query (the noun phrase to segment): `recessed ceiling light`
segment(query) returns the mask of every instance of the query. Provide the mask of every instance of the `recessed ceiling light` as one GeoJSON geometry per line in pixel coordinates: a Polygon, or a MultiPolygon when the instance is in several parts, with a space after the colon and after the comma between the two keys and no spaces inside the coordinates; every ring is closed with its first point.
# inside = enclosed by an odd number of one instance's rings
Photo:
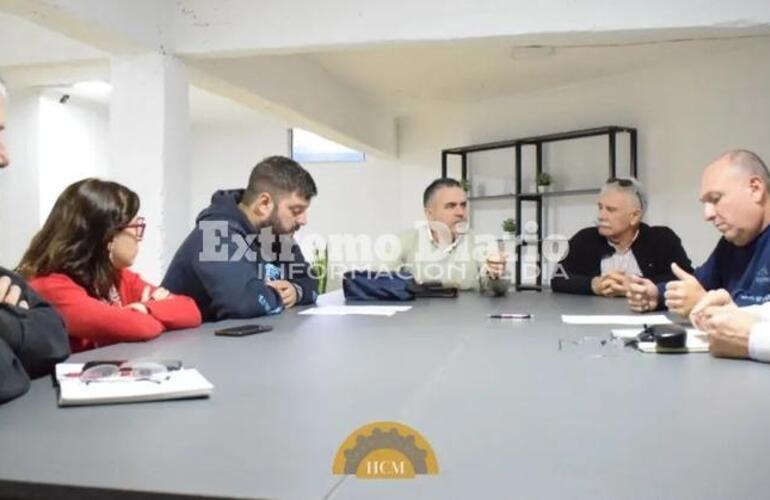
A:
{"type": "Polygon", "coordinates": [[[81,97],[95,99],[99,100],[109,98],[112,88],[111,84],[100,80],[94,80],[92,81],[86,81],[78,82],[72,85],[72,93],[81,97]]]}

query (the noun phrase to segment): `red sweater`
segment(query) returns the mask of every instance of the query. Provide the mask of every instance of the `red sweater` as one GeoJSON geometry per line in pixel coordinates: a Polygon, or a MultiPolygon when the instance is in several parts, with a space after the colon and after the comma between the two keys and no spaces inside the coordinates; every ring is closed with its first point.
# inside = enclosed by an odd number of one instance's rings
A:
{"type": "Polygon", "coordinates": [[[158,336],[166,330],[198,327],[201,323],[201,315],[194,301],[188,297],[175,295],[160,301],[151,300],[145,303],[150,314],[146,314],[123,306],[140,301],[144,287],[149,286],[153,291],[157,288],[143,281],[139,275],[125,269],[120,272],[120,284],[117,291],[123,305],[113,305],[90,296],[85,289],[76,283],[67,275],[56,273],[31,279],[28,284],[56,308],[64,320],[67,328],[73,353],[120,342],[149,340],[158,336]]]}

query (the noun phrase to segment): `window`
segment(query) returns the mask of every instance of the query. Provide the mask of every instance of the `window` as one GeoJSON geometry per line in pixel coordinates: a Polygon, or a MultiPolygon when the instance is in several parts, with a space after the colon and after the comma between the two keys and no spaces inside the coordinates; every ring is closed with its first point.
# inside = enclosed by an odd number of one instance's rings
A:
{"type": "Polygon", "coordinates": [[[289,144],[292,158],[301,163],[314,163],[361,162],[365,161],[365,153],[351,149],[313,133],[302,129],[295,128],[289,130],[289,144]]]}

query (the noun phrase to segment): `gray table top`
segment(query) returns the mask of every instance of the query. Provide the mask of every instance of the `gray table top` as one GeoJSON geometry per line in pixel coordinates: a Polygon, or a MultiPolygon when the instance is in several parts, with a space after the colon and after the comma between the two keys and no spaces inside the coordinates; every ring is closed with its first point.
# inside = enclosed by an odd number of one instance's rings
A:
{"type": "MultiPolygon", "coordinates": [[[[760,497],[770,490],[769,459],[761,443],[770,435],[770,372],[765,364],[715,359],[708,355],[644,355],[626,348],[598,358],[576,349],[558,350],[558,340],[608,335],[610,327],[564,325],[560,313],[625,313],[623,300],[528,292],[497,299],[464,294],[457,300],[437,299],[413,302],[413,310],[390,317],[352,316],[299,316],[296,311],[258,320],[276,326],[273,332],[239,339],[215,337],[212,330],[231,321],[187,331],[171,332],[152,342],[116,345],[75,356],[75,360],[142,357],[177,358],[199,369],[216,387],[211,399],[58,409],[50,379],[36,380],[29,394],[0,408],[0,480],[208,496],[291,498],[697,498],[760,497]],[[407,481],[364,480],[331,474],[332,459],[342,441],[359,426],[382,420],[400,421],[418,430],[430,441],[439,461],[440,474],[407,481]],[[533,320],[517,322],[486,319],[486,313],[501,311],[532,312],[533,320]]],[[[342,303],[338,293],[322,298],[325,303],[342,303]]]]}

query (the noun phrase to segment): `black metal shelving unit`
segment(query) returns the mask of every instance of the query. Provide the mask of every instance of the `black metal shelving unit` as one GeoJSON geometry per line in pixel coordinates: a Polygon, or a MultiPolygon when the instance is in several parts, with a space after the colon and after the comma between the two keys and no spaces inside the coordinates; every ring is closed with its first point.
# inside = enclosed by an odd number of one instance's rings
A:
{"type": "Polygon", "coordinates": [[[442,150],[442,164],[441,177],[447,177],[448,169],[448,162],[450,155],[459,156],[461,163],[461,180],[468,179],[468,156],[472,153],[510,148],[514,149],[514,172],[516,191],[510,194],[470,197],[470,200],[488,200],[515,199],[517,228],[517,241],[521,242],[516,248],[517,264],[515,278],[516,290],[542,290],[542,272],[538,273],[537,281],[535,286],[522,285],[523,247],[534,243],[525,241],[521,238],[522,226],[522,213],[523,203],[534,203],[537,222],[536,246],[539,269],[542,269],[542,240],[543,198],[563,196],[583,195],[598,193],[600,188],[566,190],[543,193],[530,193],[522,192],[522,152],[524,147],[535,147],[535,178],[543,172],[543,145],[547,143],[607,135],[608,139],[609,164],[608,169],[609,177],[616,177],[617,155],[617,134],[629,134],[629,164],[631,177],[637,177],[637,129],[619,126],[600,127],[480,144],[442,150]]]}

